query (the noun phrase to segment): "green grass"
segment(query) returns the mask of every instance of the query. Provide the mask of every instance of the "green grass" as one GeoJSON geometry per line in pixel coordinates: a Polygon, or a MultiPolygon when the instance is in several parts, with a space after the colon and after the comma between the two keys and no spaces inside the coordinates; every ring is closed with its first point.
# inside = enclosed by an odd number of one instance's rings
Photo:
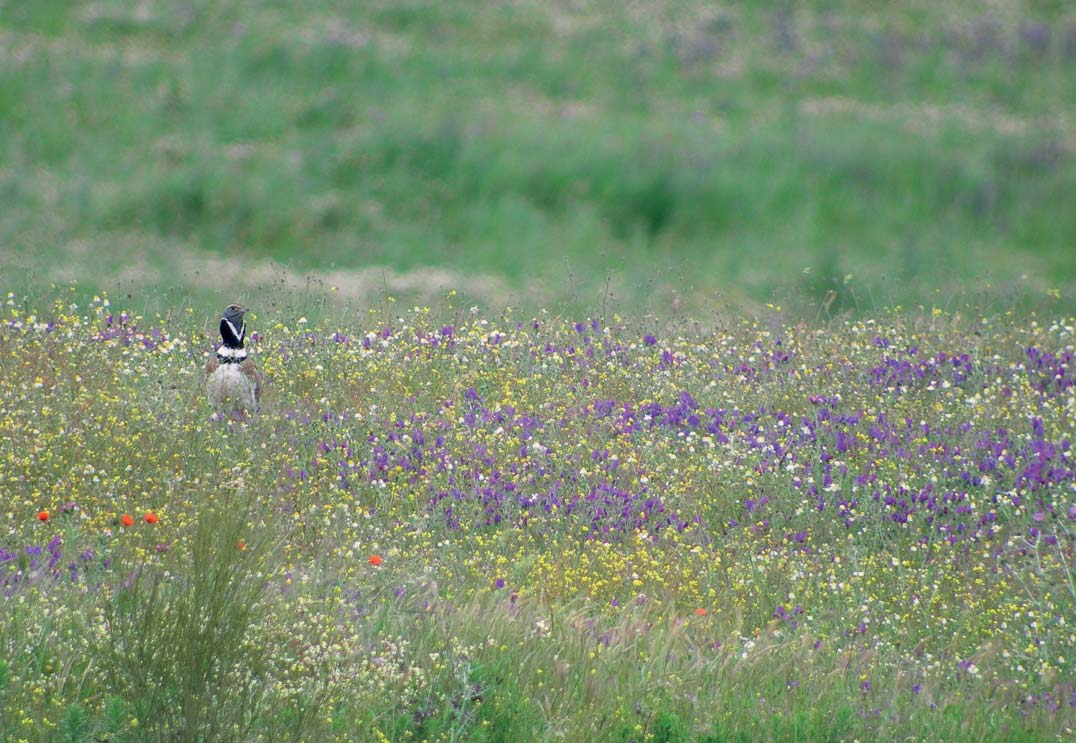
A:
{"type": "Polygon", "coordinates": [[[365,305],[378,293],[425,299],[450,282],[480,303],[595,305],[610,290],[625,307],[664,311],[674,300],[696,308],[720,301],[757,306],[780,288],[819,304],[834,290],[838,309],[946,303],[954,292],[980,296],[992,307],[1049,305],[1049,289],[1073,297],[1076,274],[1074,119],[1076,16],[1065,3],[1019,3],[992,10],[977,3],[819,3],[807,8],[755,1],[716,9],[708,3],[480,3],[364,2],[147,4],[124,0],[83,4],[49,0],[0,8],[4,53],[0,70],[0,183],[0,240],[10,283],[80,279],[88,292],[154,286],[208,299],[268,283],[244,272],[269,260],[341,287],[342,296],[365,305]],[[224,269],[208,260],[222,254],[236,259],[224,269]]]}

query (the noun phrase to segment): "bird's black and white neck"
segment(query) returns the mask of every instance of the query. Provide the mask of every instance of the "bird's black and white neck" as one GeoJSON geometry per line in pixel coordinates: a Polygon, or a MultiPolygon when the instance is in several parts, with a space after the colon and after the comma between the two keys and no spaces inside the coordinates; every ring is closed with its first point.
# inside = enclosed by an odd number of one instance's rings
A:
{"type": "Polygon", "coordinates": [[[222,340],[222,346],[218,348],[216,354],[221,364],[240,363],[247,358],[247,352],[244,348],[245,324],[243,317],[248,310],[240,305],[233,304],[226,307],[220,322],[220,332],[222,340]]]}
{"type": "Polygon", "coordinates": [[[245,322],[241,319],[238,320],[238,328],[233,320],[223,316],[220,322],[220,331],[224,344],[229,347],[238,348],[242,347],[245,335],[245,322]]]}

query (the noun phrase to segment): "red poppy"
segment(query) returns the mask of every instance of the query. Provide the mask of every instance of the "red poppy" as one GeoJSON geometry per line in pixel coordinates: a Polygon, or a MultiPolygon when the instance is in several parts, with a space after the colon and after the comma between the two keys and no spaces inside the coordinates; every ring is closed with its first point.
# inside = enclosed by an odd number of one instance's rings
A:
{"type": "Polygon", "coordinates": [[[383,561],[382,557],[376,554],[372,554],[369,559],[369,563],[373,566],[377,566],[382,565],[383,561]]]}
{"type": "Polygon", "coordinates": [[[700,617],[705,616],[707,613],[707,609],[701,607],[697,609],[696,608],[695,614],[700,617]]]}
{"type": "Polygon", "coordinates": [[[48,510],[41,510],[37,515],[38,520],[43,522],[48,520],[50,516],[48,510]]]}
{"type": "Polygon", "coordinates": [[[130,514],[124,513],[120,520],[121,524],[125,527],[129,527],[134,524],[134,520],[130,514]]]}
{"type": "Polygon", "coordinates": [[[235,542],[235,548],[240,551],[246,550],[247,546],[246,542],[242,539],[240,539],[235,542]]]}
{"type": "Polygon", "coordinates": [[[158,523],[159,519],[157,515],[151,511],[145,513],[144,519],[146,523],[150,524],[154,524],[158,523]]]}

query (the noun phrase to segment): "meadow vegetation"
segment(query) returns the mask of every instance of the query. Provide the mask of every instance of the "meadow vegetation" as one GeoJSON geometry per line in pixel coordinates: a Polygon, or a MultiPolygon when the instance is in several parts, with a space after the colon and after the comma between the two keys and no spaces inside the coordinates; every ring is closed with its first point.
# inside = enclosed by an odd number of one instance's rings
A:
{"type": "Polygon", "coordinates": [[[268,378],[265,408],[253,419],[217,419],[205,401],[201,366],[213,347],[213,315],[188,306],[160,316],[138,317],[100,297],[82,305],[64,288],[34,297],[6,296],[0,339],[0,731],[13,743],[185,741],[681,741],[1070,741],[1076,724],[1076,465],[1073,461],[1076,319],[893,312],[826,323],[790,321],[775,307],[757,318],[696,323],[655,319],[476,313],[449,294],[434,308],[396,306],[360,315],[323,307],[319,323],[288,309],[254,315],[251,348],[268,378]]]}

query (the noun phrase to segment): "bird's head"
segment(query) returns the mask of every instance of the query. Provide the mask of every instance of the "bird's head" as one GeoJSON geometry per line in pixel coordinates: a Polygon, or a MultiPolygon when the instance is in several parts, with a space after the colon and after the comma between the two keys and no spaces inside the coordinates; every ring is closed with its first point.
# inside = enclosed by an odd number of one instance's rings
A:
{"type": "Polygon", "coordinates": [[[242,305],[235,303],[228,305],[225,309],[222,317],[237,326],[241,323],[245,314],[249,312],[248,308],[242,305]]]}

